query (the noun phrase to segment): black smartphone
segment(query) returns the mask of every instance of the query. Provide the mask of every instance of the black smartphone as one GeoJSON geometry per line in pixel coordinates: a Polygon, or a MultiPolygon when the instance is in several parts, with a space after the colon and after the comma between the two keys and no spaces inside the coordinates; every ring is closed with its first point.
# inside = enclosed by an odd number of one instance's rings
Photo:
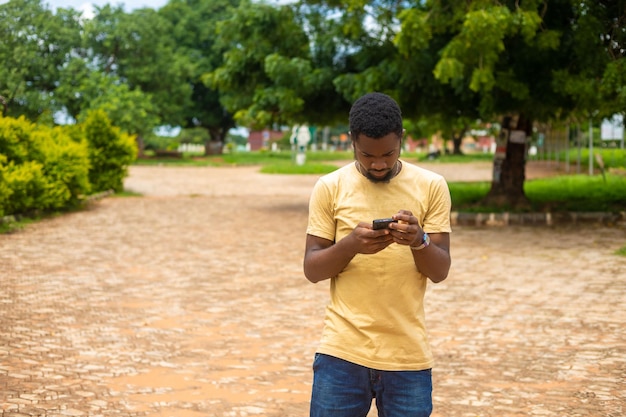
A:
{"type": "Polygon", "coordinates": [[[372,226],[374,230],[378,230],[388,228],[388,227],[390,223],[394,223],[398,222],[392,218],[380,218],[382,219],[377,219],[373,220],[373,222],[372,226]]]}

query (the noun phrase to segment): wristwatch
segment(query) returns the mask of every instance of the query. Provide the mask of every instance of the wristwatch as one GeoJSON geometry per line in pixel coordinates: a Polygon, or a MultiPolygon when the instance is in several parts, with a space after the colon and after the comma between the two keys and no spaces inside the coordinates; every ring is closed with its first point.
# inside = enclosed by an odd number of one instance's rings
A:
{"type": "Polygon", "coordinates": [[[418,251],[423,249],[429,246],[430,242],[430,238],[428,234],[425,231],[422,238],[422,243],[418,246],[410,246],[410,249],[413,250],[418,251]]]}

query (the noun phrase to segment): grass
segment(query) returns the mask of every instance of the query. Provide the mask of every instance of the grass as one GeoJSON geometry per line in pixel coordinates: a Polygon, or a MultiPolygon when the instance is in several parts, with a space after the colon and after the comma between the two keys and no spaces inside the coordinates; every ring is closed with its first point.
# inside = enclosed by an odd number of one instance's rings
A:
{"type": "Polygon", "coordinates": [[[272,174],[317,174],[321,175],[332,172],[337,169],[337,165],[318,163],[309,163],[300,166],[289,163],[290,164],[274,164],[264,165],[261,169],[261,173],[272,174]]]}
{"type": "MultiPolygon", "coordinates": [[[[618,212],[626,210],[626,177],[620,175],[606,174],[606,182],[602,176],[568,175],[525,181],[524,188],[525,193],[531,203],[531,210],[541,212],[562,212],[566,211],[575,212],[618,212]]],[[[490,189],[491,182],[455,182],[449,184],[454,210],[461,211],[486,212],[502,212],[503,208],[480,205],[480,202],[490,189]]]]}

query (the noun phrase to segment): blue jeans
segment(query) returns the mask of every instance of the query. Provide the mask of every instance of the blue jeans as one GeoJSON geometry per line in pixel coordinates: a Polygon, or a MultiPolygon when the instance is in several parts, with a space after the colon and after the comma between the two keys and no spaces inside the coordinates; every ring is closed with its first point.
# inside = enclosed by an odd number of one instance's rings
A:
{"type": "Polygon", "coordinates": [[[375,397],[379,417],[427,417],[431,415],[432,409],[432,377],[430,369],[421,371],[380,371],[357,365],[347,361],[323,354],[316,354],[313,366],[314,374],[310,412],[310,417],[366,417],[370,409],[372,400],[375,397]]]}

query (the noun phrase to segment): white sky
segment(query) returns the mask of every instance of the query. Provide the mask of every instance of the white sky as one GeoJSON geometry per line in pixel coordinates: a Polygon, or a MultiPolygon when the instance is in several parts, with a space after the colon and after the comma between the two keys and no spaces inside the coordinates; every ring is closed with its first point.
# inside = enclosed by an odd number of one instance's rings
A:
{"type": "MultiPolygon", "coordinates": [[[[43,0],[51,9],[62,8],[71,8],[75,10],[83,12],[83,17],[88,18],[93,17],[93,6],[103,6],[107,4],[114,6],[123,5],[125,11],[129,12],[135,9],[147,7],[156,9],[160,8],[166,4],[168,0],[43,0]]],[[[0,4],[4,1],[0,0],[0,4]]]]}
{"type": "MultiPolygon", "coordinates": [[[[135,9],[147,7],[155,9],[158,9],[164,6],[168,0],[44,0],[44,3],[48,5],[51,9],[62,8],[71,8],[75,10],[83,12],[83,17],[88,18],[93,17],[93,5],[102,6],[109,4],[114,6],[123,5],[125,11],[129,12],[135,9]]],[[[294,0],[275,0],[275,4],[280,4],[287,3],[294,0]]],[[[8,2],[10,0],[0,0],[0,5],[8,2]]]]}

